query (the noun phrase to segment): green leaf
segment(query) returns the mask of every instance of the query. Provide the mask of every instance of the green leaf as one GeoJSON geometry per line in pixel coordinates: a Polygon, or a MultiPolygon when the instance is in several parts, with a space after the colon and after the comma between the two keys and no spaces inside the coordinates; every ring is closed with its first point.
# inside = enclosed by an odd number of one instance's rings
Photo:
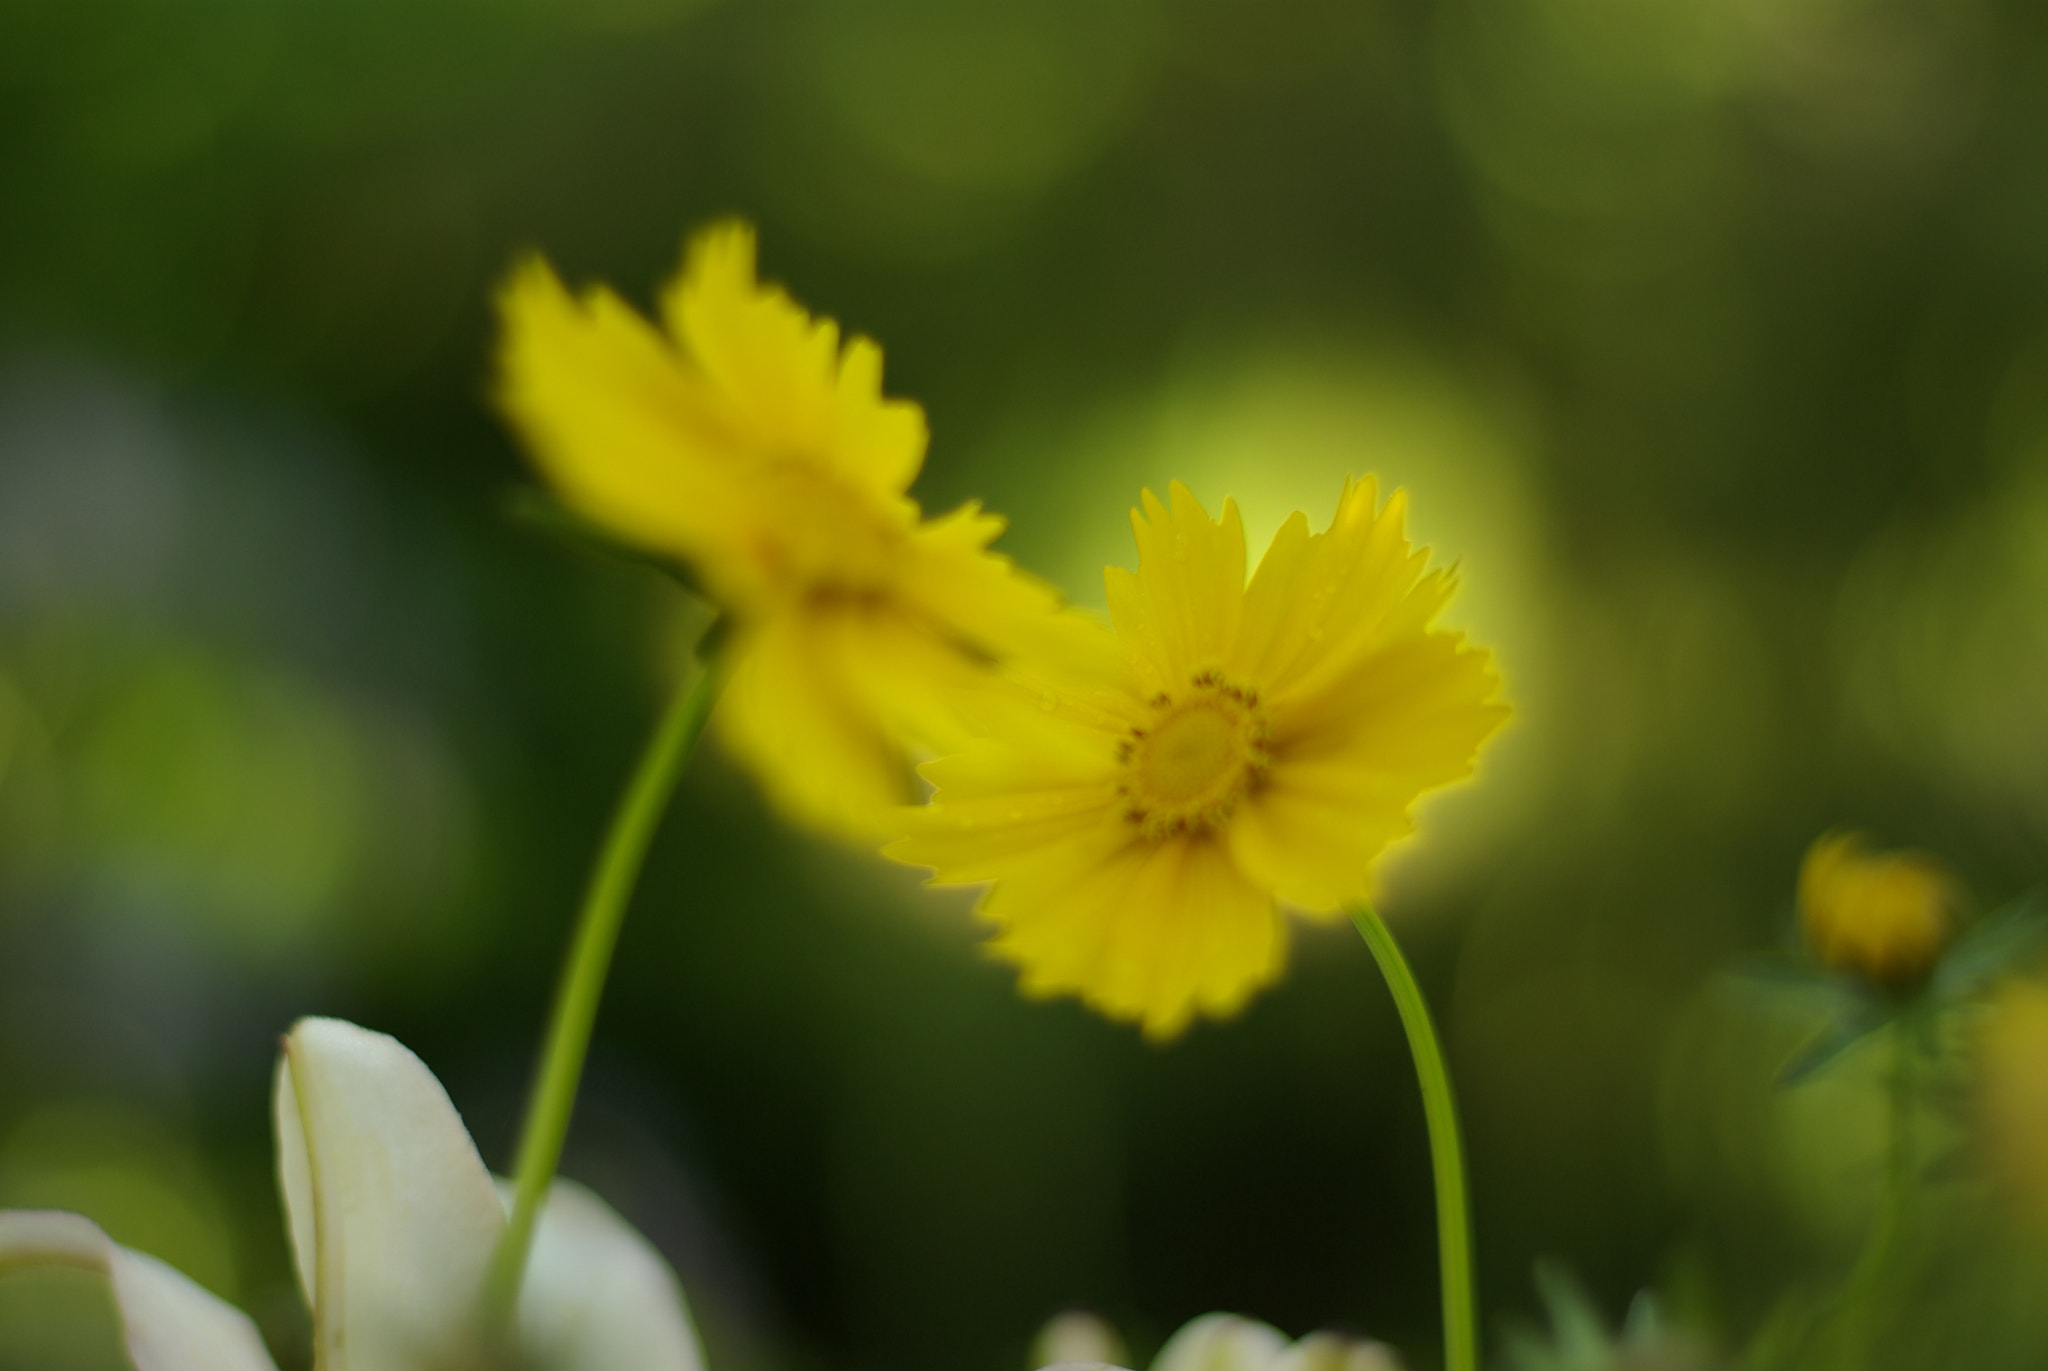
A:
{"type": "Polygon", "coordinates": [[[1835,1016],[1779,1073],[1775,1083],[1780,1088],[1790,1088],[1804,1081],[1828,1066],[1895,1017],[1893,1010],[1882,1002],[1867,999],[1835,1016]]]}
{"type": "Polygon", "coordinates": [[[1601,1366],[1611,1355],[1615,1347],[1601,1317],[1580,1285],[1562,1266],[1550,1261],[1538,1261],[1535,1270],[1535,1280],[1542,1298],[1550,1314],[1557,1353],[1566,1365],[1601,1366]]]}
{"type": "Polygon", "coordinates": [[[683,563],[620,541],[599,525],[587,519],[535,487],[520,485],[508,489],[501,501],[501,510],[510,522],[538,532],[558,542],[656,570],[701,597],[708,598],[692,569],[683,563]]]}
{"type": "Polygon", "coordinates": [[[1970,997],[2002,973],[2041,952],[2048,943],[2048,899],[2038,890],[2026,893],[1978,921],[1952,945],[1935,972],[1931,989],[1936,1000],[1951,1001],[1970,997]]]}

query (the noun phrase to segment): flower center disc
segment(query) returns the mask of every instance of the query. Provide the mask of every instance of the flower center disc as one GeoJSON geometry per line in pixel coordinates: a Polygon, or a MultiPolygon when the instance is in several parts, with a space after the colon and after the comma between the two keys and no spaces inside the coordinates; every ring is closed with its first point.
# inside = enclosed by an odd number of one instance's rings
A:
{"type": "Polygon", "coordinates": [[[1156,717],[1148,725],[1132,729],[1119,752],[1127,773],[1120,790],[1126,800],[1125,818],[1153,837],[1212,828],[1227,819],[1237,803],[1270,766],[1265,715],[1255,695],[1227,684],[1212,673],[1203,673],[1179,700],[1163,694],[1151,703],[1156,717]]]}

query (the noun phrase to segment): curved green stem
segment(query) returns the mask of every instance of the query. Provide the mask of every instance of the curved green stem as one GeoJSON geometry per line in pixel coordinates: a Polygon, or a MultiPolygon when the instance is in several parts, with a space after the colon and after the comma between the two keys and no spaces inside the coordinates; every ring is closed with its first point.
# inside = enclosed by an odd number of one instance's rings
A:
{"type": "Polygon", "coordinates": [[[1375,958],[1396,1003],[1417,1072],[1426,1116],[1436,1196],[1446,1371],[1475,1371],[1478,1363],[1477,1311],[1464,1157],[1453,1089],[1438,1037],[1419,985],[1390,930],[1372,908],[1364,907],[1352,911],[1352,920],[1375,958]]]}
{"type": "Polygon", "coordinates": [[[571,950],[555,1000],[540,1070],[523,1125],[514,1179],[514,1200],[507,1226],[494,1253],[483,1294],[487,1328],[505,1328],[513,1314],[541,1209],[559,1162],[604,985],[622,921],[647,850],[669,798],[704,727],[718,690],[718,673],[708,668],[693,686],[676,694],[650,741],[617,808],[587,888],[571,950]]]}

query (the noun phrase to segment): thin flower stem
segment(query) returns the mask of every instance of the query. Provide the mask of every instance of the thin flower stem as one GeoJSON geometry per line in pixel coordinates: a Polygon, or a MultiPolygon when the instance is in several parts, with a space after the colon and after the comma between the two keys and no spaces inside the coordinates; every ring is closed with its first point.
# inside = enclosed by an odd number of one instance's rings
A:
{"type": "Polygon", "coordinates": [[[1396,1003],[1418,1075],[1427,1123],[1436,1195],[1446,1370],[1475,1371],[1478,1363],[1477,1314],[1464,1157],[1453,1089],[1441,1046],[1420,987],[1390,930],[1372,907],[1361,906],[1350,917],[1375,958],[1396,1003]]]}
{"type": "Polygon", "coordinates": [[[1911,1015],[1903,1015],[1895,1024],[1892,1069],[1888,1083],[1889,1144],[1884,1208],[1867,1278],[1878,1284],[1885,1274],[1907,1221],[1916,1171],[1912,1118],[1915,1089],[1914,1068],[1914,1030],[1917,1026],[1911,1015]]]}
{"type": "Polygon", "coordinates": [[[1887,1081],[1887,1132],[1886,1179],[1878,1214],[1853,1267],[1837,1288],[1803,1316],[1793,1315],[1781,1332],[1752,1351],[1749,1361],[1759,1369],[1825,1366],[1847,1371],[1861,1371],[1872,1363],[1870,1314],[1877,1309],[1899,1252],[1912,1208],[1917,1166],[1912,1124],[1917,1086],[1914,1055],[1920,1020],[1910,1007],[1895,1017],[1890,1028],[1892,1056],[1887,1081]]]}
{"type": "Polygon", "coordinates": [[[603,989],[623,918],[648,848],[668,800],[705,725],[720,686],[717,670],[707,668],[693,686],[677,692],[653,735],[616,810],[586,890],[572,947],[557,993],[537,1081],[528,1106],[516,1162],[514,1198],[508,1224],[493,1255],[484,1290],[484,1315],[489,1329],[504,1329],[513,1315],[542,1206],[559,1162],[603,989]]]}
{"type": "Polygon", "coordinates": [[[1869,1364],[1870,1316],[1880,1305],[1911,1209],[1916,1168],[1912,1121],[1915,1091],[1914,1062],[1916,1019],[1908,1010],[1893,1022],[1892,1060],[1888,1083],[1888,1147],[1885,1188],[1880,1213],[1854,1270],[1843,1286],[1841,1316],[1849,1321],[1847,1363],[1854,1368],[1869,1364]]]}

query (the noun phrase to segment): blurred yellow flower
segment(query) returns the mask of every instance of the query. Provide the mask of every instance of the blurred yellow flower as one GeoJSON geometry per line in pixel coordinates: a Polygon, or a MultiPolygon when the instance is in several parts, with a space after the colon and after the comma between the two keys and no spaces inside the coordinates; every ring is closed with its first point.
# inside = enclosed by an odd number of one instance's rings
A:
{"type": "Polygon", "coordinates": [[[2015,978],[1999,984],[1977,1028],[1974,1043],[1977,1109],[1984,1158],[1994,1179],[2019,1201],[2020,1212],[2037,1226],[2048,1226],[2048,986],[2036,980],[2015,978]]]}
{"type": "Polygon", "coordinates": [[[1817,960],[1831,968],[1858,974],[1879,985],[1897,989],[1920,981],[1930,970],[1953,932],[1956,897],[1955,883],[1945,868],[1929,855],[1906,851],[1877,852],[1863,834],[1832,831],[1814,842],[1804,858],[1798,880],[1798,910],[1805,937],[1817,960]]]}
{"type": "Polygon", "coordinates": [[[722,735],[792,817],[855,834],[872,834],[886,808],[910,797],[906,746],[942,750],[964,737],[956,703],[965,687],[1055,608],[1055,596],[988,549],[1004,522],[971,504],[927,522],[905,492],[922,463],[928,430],[916,404],[883,398],[881,349],[807,313],[778,288],[757,283],[753,229],[725,222],[693,237],[680,275],[663,290],[658,329],[602,286],[573,297],[538,257],[518,268],[502,291],[499,396],[545,477],[566,505],[626,542],[687,563],[732,619],[731,678],[719,710],[722,735]]]}
{"type": "Polygon", "coordinates": [[[1453,592],[1453,578],[1405,540],[1401,492],[1379,507],[1375,483],[1347,484],[1330,530],[1313,535],[1298,511],[1284,524],[1247,587],[1243,530],[1234,503],[1214,522],[1178,482],[1165,505],[1149,492],[1133,518],[1140,568],[1105,572],[1114,634],[1077,615],[1063,617],[1060,643],[1016,665],[985,711],[986,736],[923,769],[938,790],[928,806],[905,816],[907,835],[885,849],[897,859],[934,868],[939,883],[994,882],[979,911],[999,930],[991,950],[1022,968],[1023,989],[1034,995],[1070,993],[1161,1040],[1183,1030],[1195,1014],[1228,1015],[1282,968],[1287,930],[1276,901],[1327,914],[1368,896],[1371,864],[1387,844],[1411,831],[1411,806],[1421,793],[1469,775],[1479,746],[1508,716],[1489,654],[1432,623],[1453,592]]]}

